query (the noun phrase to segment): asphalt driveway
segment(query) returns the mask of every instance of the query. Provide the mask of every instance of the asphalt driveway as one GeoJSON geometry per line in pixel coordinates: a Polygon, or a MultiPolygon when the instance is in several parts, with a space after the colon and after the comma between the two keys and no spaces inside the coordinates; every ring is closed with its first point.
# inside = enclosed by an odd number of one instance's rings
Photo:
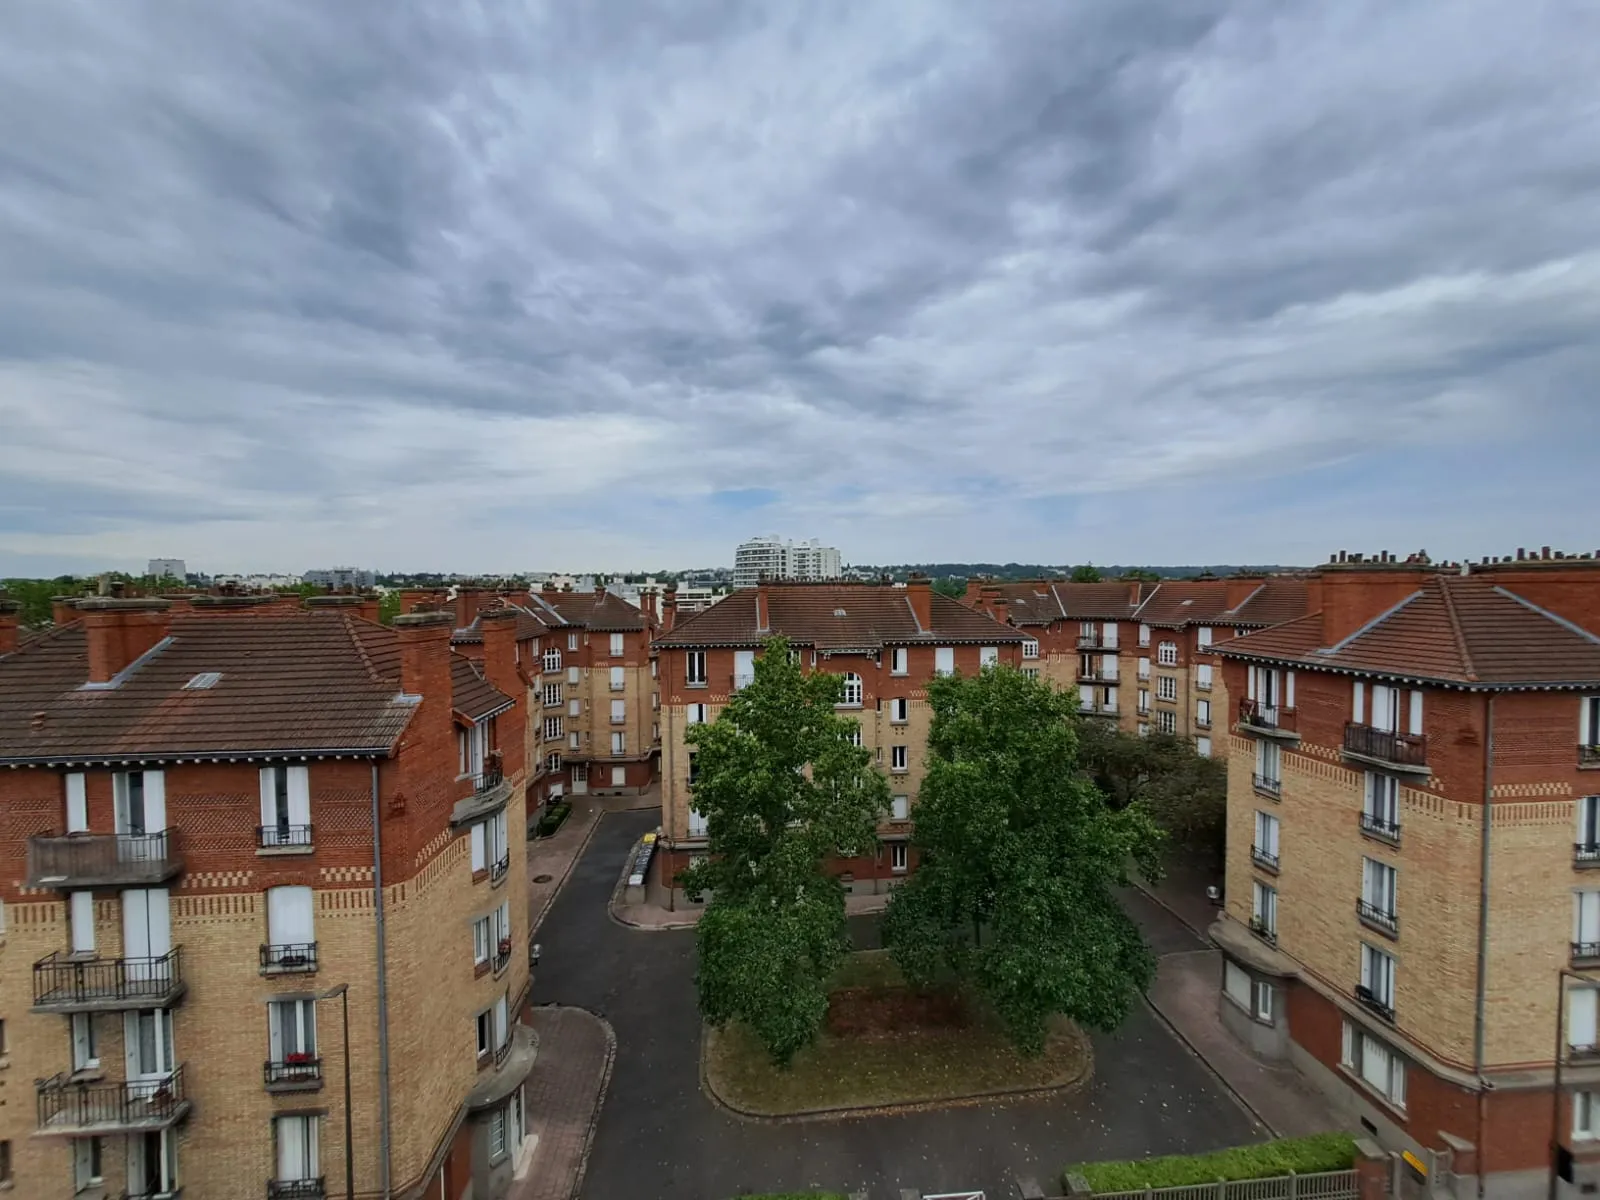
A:
{"type": "MultiPolygon", "coordinates": [[[[902,1186],[933,1192],[983,1187],[991,1197],[1014,1196],[1017,1175],[1034,1176],[1049,1189],[1062,1166],[1074,1161],[1208,1150],[1259,1139],[1264,1133],[1150,1011],[1141,1006],[1114,1036],[1095,1038],[1096,1075],[1089,1087],[1057,1099],[833,1122],[771,1125],[742,1122],[717,1109],[699,1090],[698,1075],[700,1025],[693,992],[694,933],[630,930],[610,920],[605,905],[636,837],[657,823],[656,813],[645,811],[607,814],[541,927],[542,961],[535,978],[534,1001],[584,1007],[608,1019],[617,1034],[616,1064],[584,1183],[584,1200],[728,1200],[742,1193],[821,1187],[865,1191],[875,1200],[897,1197],[902,1186]]],[[[1162,951],[1197,940],[1154,905],[1136,913],[1142,923],[1170,921],[1149,931],[1162,951]]],[[[858,941],[874,937],[871,921],[854,922],[858,941]]]]}

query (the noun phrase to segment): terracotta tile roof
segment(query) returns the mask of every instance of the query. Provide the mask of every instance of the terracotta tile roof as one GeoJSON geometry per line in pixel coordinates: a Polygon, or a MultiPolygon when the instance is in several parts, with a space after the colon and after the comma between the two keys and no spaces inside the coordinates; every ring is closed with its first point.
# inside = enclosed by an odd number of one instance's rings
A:
{"type": "Polygon", "coordinates": [[[938,592],[930,592],[931,630],[921,630],[917,624],[906,589],[864,584],[860,585],[771,585],[766,589],[770,610],[767,631],[757,629],[756,608],[758,588],[739,589],[708,609],[682,619],[673,630],[657,639],[656,646],[753,646],[778,633],[795,643],[825,649],[876,649],[889,644],[1013,643],[1025,640],[1021,633],[938,592]]]}
{"type": "Polygon", "coordinates": [[[453,710],[474,721],[479,721],[509,708],[515,703],[514,698],[498,690],[483,677],[481,663],[453,653],[450,660],[452,703],[453,710]]]}
{"type": "Polygon", "coordinates": [[[1320,613],[1230,641],[1219,648],[1226,656],[1292,662],[1314,667],[1481,686],[1600,686],[1600,638],[1534,605],[1488,579],[1438,575],[1423,581],[1418,591],[1332,647],[1322,646],[1320,613]]]}
{"type": "Polygon", "coordinates": [[[1217,624],[1228,609],[1228,585],[1223,580],[1174,580],[1160,583],[1137,610],[1136,619],[1145,624],[1175,628],[1190,624],[1217,624]]]}
{"type": "Polygon", "coordinates": [[[1304,616],[1309,602],[1306,581],[1302,578],[1275,576],[1264,579],[1256,590],[1242,602],[1220,615],[1220,620],[1236,625],[1272,626],[1304,616]]]}
{"type": "MultiPolygon", "coordinates": [[[[527,640],[541,637],[550,631],[551,627],[527,609],[517,604],[507,604],[516,613],[516,640],[527,640]]],[[[452,644],[480,644],[483,640],[480,620],[475,617],[470,625],[456,628],[452,634],[452,644]]]]}
{"type": "Polygon", "coordinates": [[[414,712],[414,703],[400,699],[398,653],[393,632],[341,613],[300,615],[173,616],[170,639],[147,655],[116,688],[84,690],[88,674],[86,635],[81,622],[63,626],[31,640],[0,660],[0,761],[104,760],[260,753],[388,753],[414,712]],[[208,672],[219,676],[210,686],[185,686],[208,672]]]}
{"type": "Polygon", "coordinates": [[[582,626],[591,630],[603,632],[622,632],[644,630],[649,626],[642,610],[610,592],[562,592],[553,594],[531,593],[546,607],[554,610],[566,624],[582,626]]]}
{"type": "Polygon", "coordinates": [[[1118,620],[1131,618],[1135,610],[1134,584],[1127,582],[1071,583],[1044,581],[991,583],[985,586],[997,589],[999,595],[1006,600],[1009,619],[1018,626],[1038,626],[1061,620],[1103,619],[1118,620]]]}

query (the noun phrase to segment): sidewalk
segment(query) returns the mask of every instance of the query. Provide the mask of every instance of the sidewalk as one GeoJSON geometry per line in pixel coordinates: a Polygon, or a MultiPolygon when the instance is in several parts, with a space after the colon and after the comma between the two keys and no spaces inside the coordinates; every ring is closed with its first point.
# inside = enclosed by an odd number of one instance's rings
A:
{"type": "Polygon", "coordinates": [[[615,1053],[615,1037],[607,1022],[582,1009],[548,1006],[533,1009],[529,1022],[540,1037],[536,1064],[524,1087],[527,1127],[538,1140],[529,1161],[523,1164],[509,1191],[507,1200],[572,1200],[580,1191],[595,1127],[608,1084],[615,1053]]]}
{"type": "Polygon", "coordinates": [[[639,795],[612,797],[575,796],[566,798],[572,805],[572,811],[559,830],[551,837],[531,840],[527,845],[527,868],[529,879],[530,932],[536,932],[551,903],[585,847],[603,813],[659,807],[659,792],[656,786],[639,795]]]}

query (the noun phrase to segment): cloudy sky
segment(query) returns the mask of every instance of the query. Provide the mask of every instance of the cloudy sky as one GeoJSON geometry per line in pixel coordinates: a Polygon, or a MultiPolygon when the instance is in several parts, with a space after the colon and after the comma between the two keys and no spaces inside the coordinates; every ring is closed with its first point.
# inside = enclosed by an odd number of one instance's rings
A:
{"type": "Polygon", "coordinates": [[[1337,547],[1475,555],[1537,544],[1593,550],[1600,402],[1600,8],[1584,0],[991,0],[349,1],[17,0],[0,51],[0,575],[141,565],[149,555],[183,556],[194,570],[300,570],[334,562],[440,571],[728,563],[734,543],[758,531],[823,538],[853,560],[1317,561],[1337,547]]]}

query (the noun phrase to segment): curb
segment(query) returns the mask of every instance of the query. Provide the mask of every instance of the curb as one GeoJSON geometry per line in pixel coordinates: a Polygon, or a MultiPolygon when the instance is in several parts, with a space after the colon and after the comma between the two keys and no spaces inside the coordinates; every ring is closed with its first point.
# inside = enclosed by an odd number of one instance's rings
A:
{"type": "Polygon", "coordinates": [[[1146,1007],[1175,1037],[1217,1082],[1236,1104],[1274,1138],[1283,1136],[1266,1117],[1245,1098],[1163,1012],[1146,995],[1141,997],[1146,1007]]]}
{"type": "Polygon", "coordinates": [[[538,930],[543,920],[560,894],[577,863],[583,856],[592,837],[607,813],[604,808],[600,808],[567,864],[538,914],[531,920],[529,934],[530,939],[538,930]]]}
{"type": "Polygon", "coordinates": [[[1084,1069],[1076,1076],[1057,1084],[1041,1087],[1000,1090],[942,1099],[873,1105],[833,1107],[805,1110],[779,1115],[753,1113],[735,1106],[721,1097],[711,1085],[706,1068],[706,1038],[711,1029],[703,1023],[700,1052],[697,1056],[697,1070],[701,1091],[715,1107],[745,1123],[778,1126],[792,1124],[819,1123],[976,1107],[987,1105],[1003,1106],[1011,1103],[1050,1099],[1079,1089],[1094,1078],[1095,1057],[1091,1040],[1080,1028],[1076,1033],[1085,1051],[1084,1069]]]}
{"type": "Polygon", "coordinates": [[[573,1200],[581,1195],[582,1188],[597,1132],[598,1124],[609,1087],[615,1063],[617,1044],[614,1028],[604,1018],[587,1010],[578,1010],[586,1013],[598,1022],[602,1028],[606,1042],[606,1057],[601,1079],[596,1095],[571,1193],[573,1200]]]}
{"type": "Polygon", "coordinates": [[[647,932],[672,931],[696,928],[698,924],[698,913],[693,921],[674,921],[662,924],[644,924],[630,920],[623,916],[621,910],[626,906],[618,905],[618,898],[625,888],[633,862],[633,851],[640,844],[636,841],[630,851],[607,903],[607,911],[612,920],[624,927],[647,932]]]}

